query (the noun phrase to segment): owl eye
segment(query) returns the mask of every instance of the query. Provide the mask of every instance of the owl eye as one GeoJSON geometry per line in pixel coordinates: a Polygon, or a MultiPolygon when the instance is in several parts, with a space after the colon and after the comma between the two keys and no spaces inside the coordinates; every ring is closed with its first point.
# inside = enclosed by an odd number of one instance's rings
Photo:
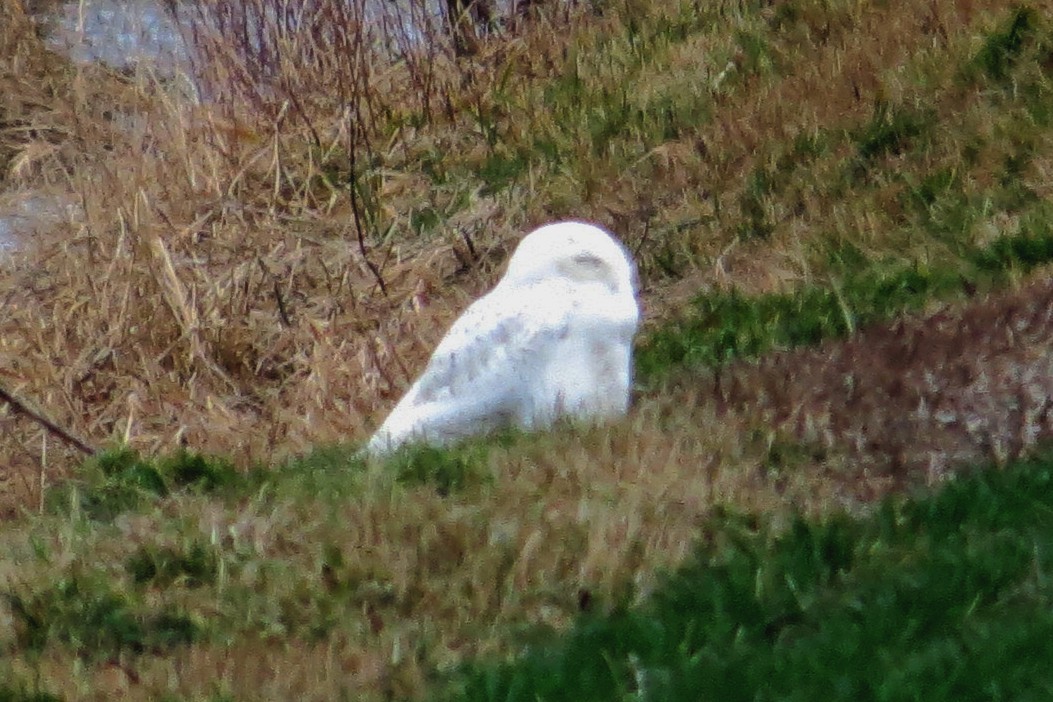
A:
{"type": "Polygon", "coordinates": [[[595,255],[588,253],[578,253],[573,256],[573,261],[577,264],[590,267],[600,267],[604,265],[603,261],[595,255]]]}

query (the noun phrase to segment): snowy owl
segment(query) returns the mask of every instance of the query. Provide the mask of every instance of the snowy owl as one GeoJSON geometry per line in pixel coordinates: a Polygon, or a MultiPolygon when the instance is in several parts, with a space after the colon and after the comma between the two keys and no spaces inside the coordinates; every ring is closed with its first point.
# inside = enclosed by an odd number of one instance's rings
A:
{"type": "Polygon", "coordinates": [[[529,430],[547,427],[560,417],[598,419],[622,416],[628,409],[632,369],[632,340],[639,322],[635,269],[627,250],[604,229],[580,222],[561,222],[538,228],[522,239],[510,260],[506,273],[493,290],[470,305],[444,336],[421,375],[366,445],[366,453],[379,457],[411,442],[443,445],[509,424],[529,430]]]}

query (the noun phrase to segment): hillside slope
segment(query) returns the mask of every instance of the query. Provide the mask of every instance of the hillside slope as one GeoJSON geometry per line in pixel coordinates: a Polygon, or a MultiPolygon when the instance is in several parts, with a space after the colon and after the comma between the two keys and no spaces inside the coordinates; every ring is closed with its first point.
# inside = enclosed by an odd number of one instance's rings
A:
{"type": "Polygon", "coordinates": [[[6,405],[0,426],[0,554],[0,667],[16,700],[38,689],[70,699],[304,699],[420,697],[467,660],[510,656],[572,627],[581,611],[640,606],[730,512],[755,514],[777,536],[802,513],[815,525],[844,511],[865,516],[888,493],[937,484],[980,461],[1011,462],[1048,436],[1050,303],[1053,28],[1045,5],[950,2],[611,3],[545,13],[459,57],[438,28],[385,64],[340,13],[359,5],[320,3],[320,19],[349,32],[297,35],[254,72],[256,43],[230,29],[224,53],[209,44],[207,8],[189,15],[215,101],[202,106],[151,76],[73,65],[46,50],[17,0],[0,0],[11,23],[0,29],[0,188],[4,197],[41,195],[69,205],[68,215],[0,270],[0,383],[105,452],[91,462],[6,405]],[[646,320],[638,345],[638,385],[632,416],[612,426],[500,437],[366,467],[349,456],[412,378],[449,321],[494,280],[516,239],[533,224],[571,215],[604,223],[626,241],[640,264],[646,320]]]}

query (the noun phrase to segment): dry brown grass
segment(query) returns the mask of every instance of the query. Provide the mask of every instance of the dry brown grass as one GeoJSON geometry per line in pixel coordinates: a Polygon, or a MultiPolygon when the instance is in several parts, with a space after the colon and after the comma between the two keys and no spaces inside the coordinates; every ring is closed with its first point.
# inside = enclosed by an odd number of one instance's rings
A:
{"type": "MultiPolygon", "coordinates": [[[[477,293],[492,268],[483,261],[464,286],[450,284],[464,276],[447,240],[431,242],[427,249],[405,237],[372,253],[382,267],[386,294],[379,294],[374,273],[359,247],[348,194],[328,180],[305,138],[305,125],[289,130],[278,116],[268,132],[222,113],[190,104],[143,77],[129,79],[97,67],[75,68],[48,54],[27,25],[5,27],[4,138],[7,189],[29,189],[78,205],[68,220],[31,243],[28,253],[3,269],[4,331],[1,351],[6,388],[33,399],[62,422],[101,443],[121,439],[152,452],[181,443],[248,461],[301,450],[319,440],[361,436],[427,352],[420,338],[435,339],[469,294],[477,293]]],[[[3,464],[12,465],[37,429],[7,421],[3,464]]],[[[349,116],[336,114],[325,122],[325,149],[347,148],[349,116]]],[[[512,237],[511,226],[495,222],[478,248],[482,254],[512,237]]],[[[381,178],[378,197],[397,197],[410,178],[396,173],[381,178]]],[[[17,468],[18,500],[33,489],[17,468]]],[[[65,460],[53,450],[49,466],[61,470],[65,460]]],[[[472,232],[471,214],[464,215],[464,228],[472,232]]]]}
{"type": "MultiPolygon", "coordinates": [[[[454,64],[441,40],[426,55],[383,70],[359,61],[371,37],[359,32],[330,54],[321,36],[270,47],[273,64],[266,86],[234,71],[253,55],[223,53],[202,34],[215,83],[242,86],[214,106],[195,105],[145,76],[126,77],[98,67],[73,67],[44,49],[10,0],[11,23],[3,31],[4,130],[0,143],[6,191],[34,191],[71,205],[68,217],[0,274],[4,319],[0,358],[6,384],[97,444],[121,439],[150,452],[182,444],[249,462],[298,452],[319,441],[364,436],[412,376],[447,323],[492,280],[509,245],[528,224],[573,211],[609,224],[630,242],[648,243],[639,253],[649,281],[646,304],[654,319],[669,315],[673,295],[651,260],[652,234],[702,213],[699,223],[671,245],[712,266],[688,275],[695,287],[734,285],[748,291],[770,290],[809,276],[811,241],[831,226],[866,249],[886,246],[881,233],[895,223],[874,218],[890,195],[881,189],[849,203],[821,189],[803,190],[793,213],[779,200],[769,203],[771,220],[779,223],[769,242],[736,241],[727,216],[707,217],[715,202],[739,199],[746,175],[793,135],[860,121],[884,95],[907,89],[900,75],[957,43],[959,56],[974,48],[976,14],[964,4],[846,6],[829,14],[809,5],[802,29],[771,48],[786,77],[747,72],[746,58],[724,38],[660,54],[655,65],[678,90],[708,54],[727,53],[746,75],[739,86],[718,88],[715,120],[649,154],[636,168],[620,172],[616,154],[581,151],[569,167],[493,196],[469,182],[434,187],[419,171],[419,156],[431,148],[454,154],[470,169],[486,154],[468,113],[496,114],[518,105],[505,124],[505,141],[553,130],[552,116],[526,108],[543,101],[544,77],[560,71],[562,47],[622,31],[616,16],[556,34],[547,23],[493,44],[470,63],[454,64]],[[468,191],[467,202],[425,239],[413,233],[412,217],[424,204],[445,211],[468,191]],[[502,71],[514,72],[506,107],[493,102],[502,71]],[[356,144],[372,162],[348,164],[356,144]],[[357,199],[340,183],[355,171],[357,199]]],[[[52,443],[44,465],[35,448],[43,441],[37,428],[14,419],[4,422],[3,459],[17,504],[36,503],[41,484],[62,474],[73,457],[52,443]]],[[[973,97],[948,90],[941,97],[966,116],[973,97]]],[[[727,20],[747,31],[766,21],[728,10],[727,20]]],[[[647,74],[631,77],[637,85],[664,87],[647,74]]],[[[845,154],[827,154],[832,170],[845,154]]],[[[602,71],[589,80],[613,79],[602,71]]]]}
{"type": "MultiPolygon", "coordinates": [[[[803,282],[822,280],[823,241],[846,241],[867,255],[939,260],[942,250],[929,238],[912,236],[902,198],[906,185],[945,168],[961,175],[966,196],[980,196],[994,186],[1013,147],[1012,130],[992,119],[989,93],[964,87],[959,75],[992,29],[1016,6],[1012,3],[933,2],[929,3],[795,3],[796,30],[779,36],[766,46],[766,57],[781,70],[746,74],[747,85],[722,96],[713,119],[688,138],[667,144],[632,177],[642,183],[670,182],[674,187],[638,189],[639,211],[662,213],[655,227],[700,219],[674,242],[701,270],[688,270],[689,289],[734,288],[750,294],[784,291],[803,282]],[[924,149],[907,149],[879,156],[873,169],[878,175],[866,183],[846,184],[846,169],[859,145],[851,135],[887,106],[910,111],[931,111],[937,123],[924,149]],[[760,212],[773,229],[764,237],[739,233],[744,215],[740,208],[755,174],[777,172],[780,159],[792,161],[794,141],[803,137],[821,137],[831,146],[759,199],[760,212]],[[985,145],[974,163],[963,163],[964,146],[979,134],[985,145]]],[[[1024,179],[1044,194],[1053,152],[1044,138],[1024,179]]],[[[697,75],[712,55],[687,49],[681,64],[697,75]]],[[[1005,232],[1006,223],[993,216],[970,234],[978,239],[986,232],[1005,232]]],[[[750,64],[740,50],[731,60],[741,71],[750,64]]],[[[779,13],[778,3],[766,17],[779,13]]]]}
{"type": "Polygon", "coordinates": [[[751,510],[784,515],[791,504],[813,513],[853,498],[806,470],[777,483],[766,476],[767,442],[746,423],[728,415],[720,419],[687,388],[674,394],[677,404],[643,399],[634,418],[614,427],[564,432],[491,451],[489,461],[496,481],[442,498],[430,486],[402,488],[382,466],[366,474],[353,497],[331,500],[297,492],[295,476],[270,499],[265,495],[225,506],[203,497],[178,496],[159,509],[119,518],[113,528],[84,529],[60,519],[45,530],[14,531],[2,541],[15,562],[34,563],[33,568],[0,572],[4,588],[35,590],[79,572],[104,572],[116,583],[129,556],[143,545],[175,546],[203,539],[213,544],[227,565],[215,586],[194,590],[174,586],[148,591],[153,606],[177,605],[209,622],[230,645],[197,645],[161,656],[143,655],[71,666],[67,654],[46,654],[44,662],[18,665],[18,671],[41,673],[52,691],[73,699],[104,699],[116,685],[131,699],[153,699],[166,692],[192,696],[217,688],[247,699],[327,698],[340,689],[367,700],[421,695],[433,673],[476,655],[512,653],[532,627],[565,627],[578,612],[585,592],[597,608],[629,591],[643,598],[657,582],[660,569],[674,567],[690,552],[713,505],[730,503],[751,510]],[[336,606],[340,624],[319,643],[310,642],[309,627],[324,606],[336,606]],[[343,553],[343,562],[327,572],[327,551],[343,553]]]}

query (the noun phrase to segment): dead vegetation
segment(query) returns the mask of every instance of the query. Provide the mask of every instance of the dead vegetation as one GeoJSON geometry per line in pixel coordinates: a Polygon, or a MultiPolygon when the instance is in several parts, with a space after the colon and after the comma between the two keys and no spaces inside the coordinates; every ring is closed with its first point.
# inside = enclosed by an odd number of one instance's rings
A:
{"type": "MultiPolygon", "coordinates": [[[[974,24],[991,27],[998,8],[983,15],[955,2],[922,7],[812,6],[754,13],[723,4],[709,18],[737,26],[738,37],[688,26],[697,42],[681,45],[658,32],[627,65],[627,78],[568,47],[593,45],[597,57],[619,57],[626,16],[615,12],[589,19],[547,14],[515,35],[494,36],[469,60],[457,55],[441,26],[409,5],[371,25],[359,3],[311,3],[313,33],[294,32],[292,24],[259,25],[266,4],[194,3],[183,5],[189,34],[200,49],[195,70],[215,102],[200,104],[151,74],[123,75],[98,66],[73,66],[45,49],[16,0],[7,0],[3,48],[3,129],[0,135],[5,191],[31,192],[63,203],[66,217],[2,271],[4,332],[0,346],[6,388],[33,399],[55,419],[98,444],[120,440],[152,452],[179,445],[234,455],[242,463],[299,452],[316,442],[364,436],[408,381],[448,321],[492,279],[511,241],[529,224],[572,213],[609,224],[637,250],[648,286],[647,306],[655,319],[672,315],[665,299],[670,277],[689,276],[698,288],[733,285],[748,291],[777,289],[812,275],[815,242],[829,228],[868,251],[883,251],[903,222],[874,213],[902,187],[891,182],[850,201],[812,180],[758,197],[759,221],[777,223],[770,236],[756,238],[731,225],[750,178],[788,139],[864,119],[874,104],[915,89],[901,75],[951,47],[967,56],[976,46],[974,24]],[[612,109],[625,81],[649,87],[606,146],[589,136],[595,114],[612,109]],[[695,90],[713,119],[661,128],[650,116],[668,108],[673,120],[690,118],[690,105],[660,106],[701,70],[711,83],[695,90]],[[536,112],[549,80],[565,78],[569,60],[588,111],[581,125],[567,124],[574,94],[552,93],[554,112],[536,112]],[[500,188],[470,172],[519,165],[516,154],[545,147],[545,138],[568,155],[554,163],[526,153],[526,175],[500,188]],[[244,28],[268,27],[258,42],[244,28]],[[731,72],[716,82],[723,55],[731,72]]],[[[20,503],[36,501],[44,474],[62,474],[72,457],[51,444],[44,466],[37,451],[42,439],[37,427],[12,419],[4,421],[4,459],[20,503]]],[[[983,117],[975,95],[953,88],[937,93],[971,123],[983,117]]],[[[836,174],[848,144],[821,154],[815,178],[836,174]]],[[[653,17],[681,22],[683,7],[656,8],[653,17]]],[[[936,148],[911,168],[929,169],[941,152],[936,148]]]]}
{"type": "MultiPolygon", "coordinates": [[[[355,113],[335,112],[318,127],[302,106],[284,102],[283,113],[270,115],[262,104],[249,122],[234,116],[230,102],[211,109],[183,101],[146,77],[127,78],[98,66],[73,68],[46,51],[23,16],[21,26],[5,26],[4,125],[7,187],[30,189],[74,203],[68,220],[30,243],[28,254],[4,266],[4,332],[1,352],[6,386],[35,400],[63,423],[102,443],[121,439],[152,452],[180,444],[232,454],[244,463],[304,449],[316,441],[362,436],[388,397],[400,390],[430,344],[467,297],[480,289],[491,266],[489,250],[513,236],[509,224],[490,227],[469,258],[450,255],[478,230],[487,211],[462,213],[460,233],[441,233],[431,242],[391,236],[396,218],[405,227],[404,215],[377,207],[403,190],[415,198],[413,175],[357,173],[378,191],[358,198],[339,182],[361,147],[355,113]]],[[[7,464],[33,439],[35,427],[5,421],[7,464]]],[[[340,76],[345,68],[321,64],[325,55],[315,46],[310,75],[340,76]]],[[[49,465],[61,471],[65,462],[52,450],[49,465]]]]}
{"type": "MultiPolygon", "coordinates": [[[[846,201],[840,170],[854,145],[843,140],[817,155],[806,179],[750,194],[751,177],[780,167],[783,144],[866,120],[879,104],[911,105],[933,91],[939,113],[958,113],[967,127],[985,119],[983,99],[949,80],[958,68],[932,69],[937,56],[975,54],[979,30],[997,26],[997,9],[943,2],[920,7],[800,4],[753,13],[731,3],[715,9],[712,16],[737,28],[735,43],[688,26],[693,41],[681,44],[655,33],[648,57],[627,78],[649,90],[635,96],[642,121],[603,146],[558,121],[570,113],[557,92],[552,114],[529,111],[549,80],[561,80],[570,61],[587,101],[608,94],[618,74],[566,49],[576,42],[612,57],[611,39],[630,30],[617,11],[585,22],[571,15],[544,15],[514,35],[495,35],[468,60],[458,54],[440,22],[411,3],[372,18],[361,3],[317,2],[298,17],[268,17],[266,3],[188,3],[181,6],[206,104],[199,103],[150,74],[127,76],[96,66],[73,66],[44,48],[19,2],[7,0],[3,38],[3,127],[0,137],[5,192],[30,192],[62,203],[67,216],[2,270],[4,332],[0,346],[5,384],[96,444],[122,440],[151,452],[178,445],[234,455],[242,463],[296,453],[319,441],[363,436],[409,380],[446,323],[491,280],[510,243],[527,224],[572,211],[610,225],[636,248],[648,286],[647,304],[653,320],[675,315],[675,278],[686,276],[693,289],[732,286],[750,292],[778,289],[815,275],[815,245],[830,236],[878,254],[901,243],[905,215],[897,203],[903,182],[879,180],[846,201]],[[648,114],[701,72],[710,83],[698,93],[713,119],[652,134],[648,114]],[[540,134],[570,154],[564,166],[528,157],[528,178],[500,188],[465,175],[542,144],[540,134]],[[643,159],[621,172],[626,154],[643,149],[643,159]],[[923,81],[943,81],[949,86],[935,91],[923,81]]],[[[38,428],[13,419],[4,422],[4,458],[20,502],[36,500],[45,474],[64,471],[72,457],[53,445],[41,463],[38,428]]],[[[953,133],[917,157],[897,149],[876,153],[884,168],[908,167],[923,173],[961,159],[953,133]]],[[[980,191],[1005,151],[988,147],[965,188],[980,191]]],[[[1032,147],[1030,174],[1043,173],[1049,153],[1032,147]]],[[[683,7],[654,10],[675,23],[683,7]]],[[[988,236],[989,222],[978,222],[976,236],[988,236]]]]}

